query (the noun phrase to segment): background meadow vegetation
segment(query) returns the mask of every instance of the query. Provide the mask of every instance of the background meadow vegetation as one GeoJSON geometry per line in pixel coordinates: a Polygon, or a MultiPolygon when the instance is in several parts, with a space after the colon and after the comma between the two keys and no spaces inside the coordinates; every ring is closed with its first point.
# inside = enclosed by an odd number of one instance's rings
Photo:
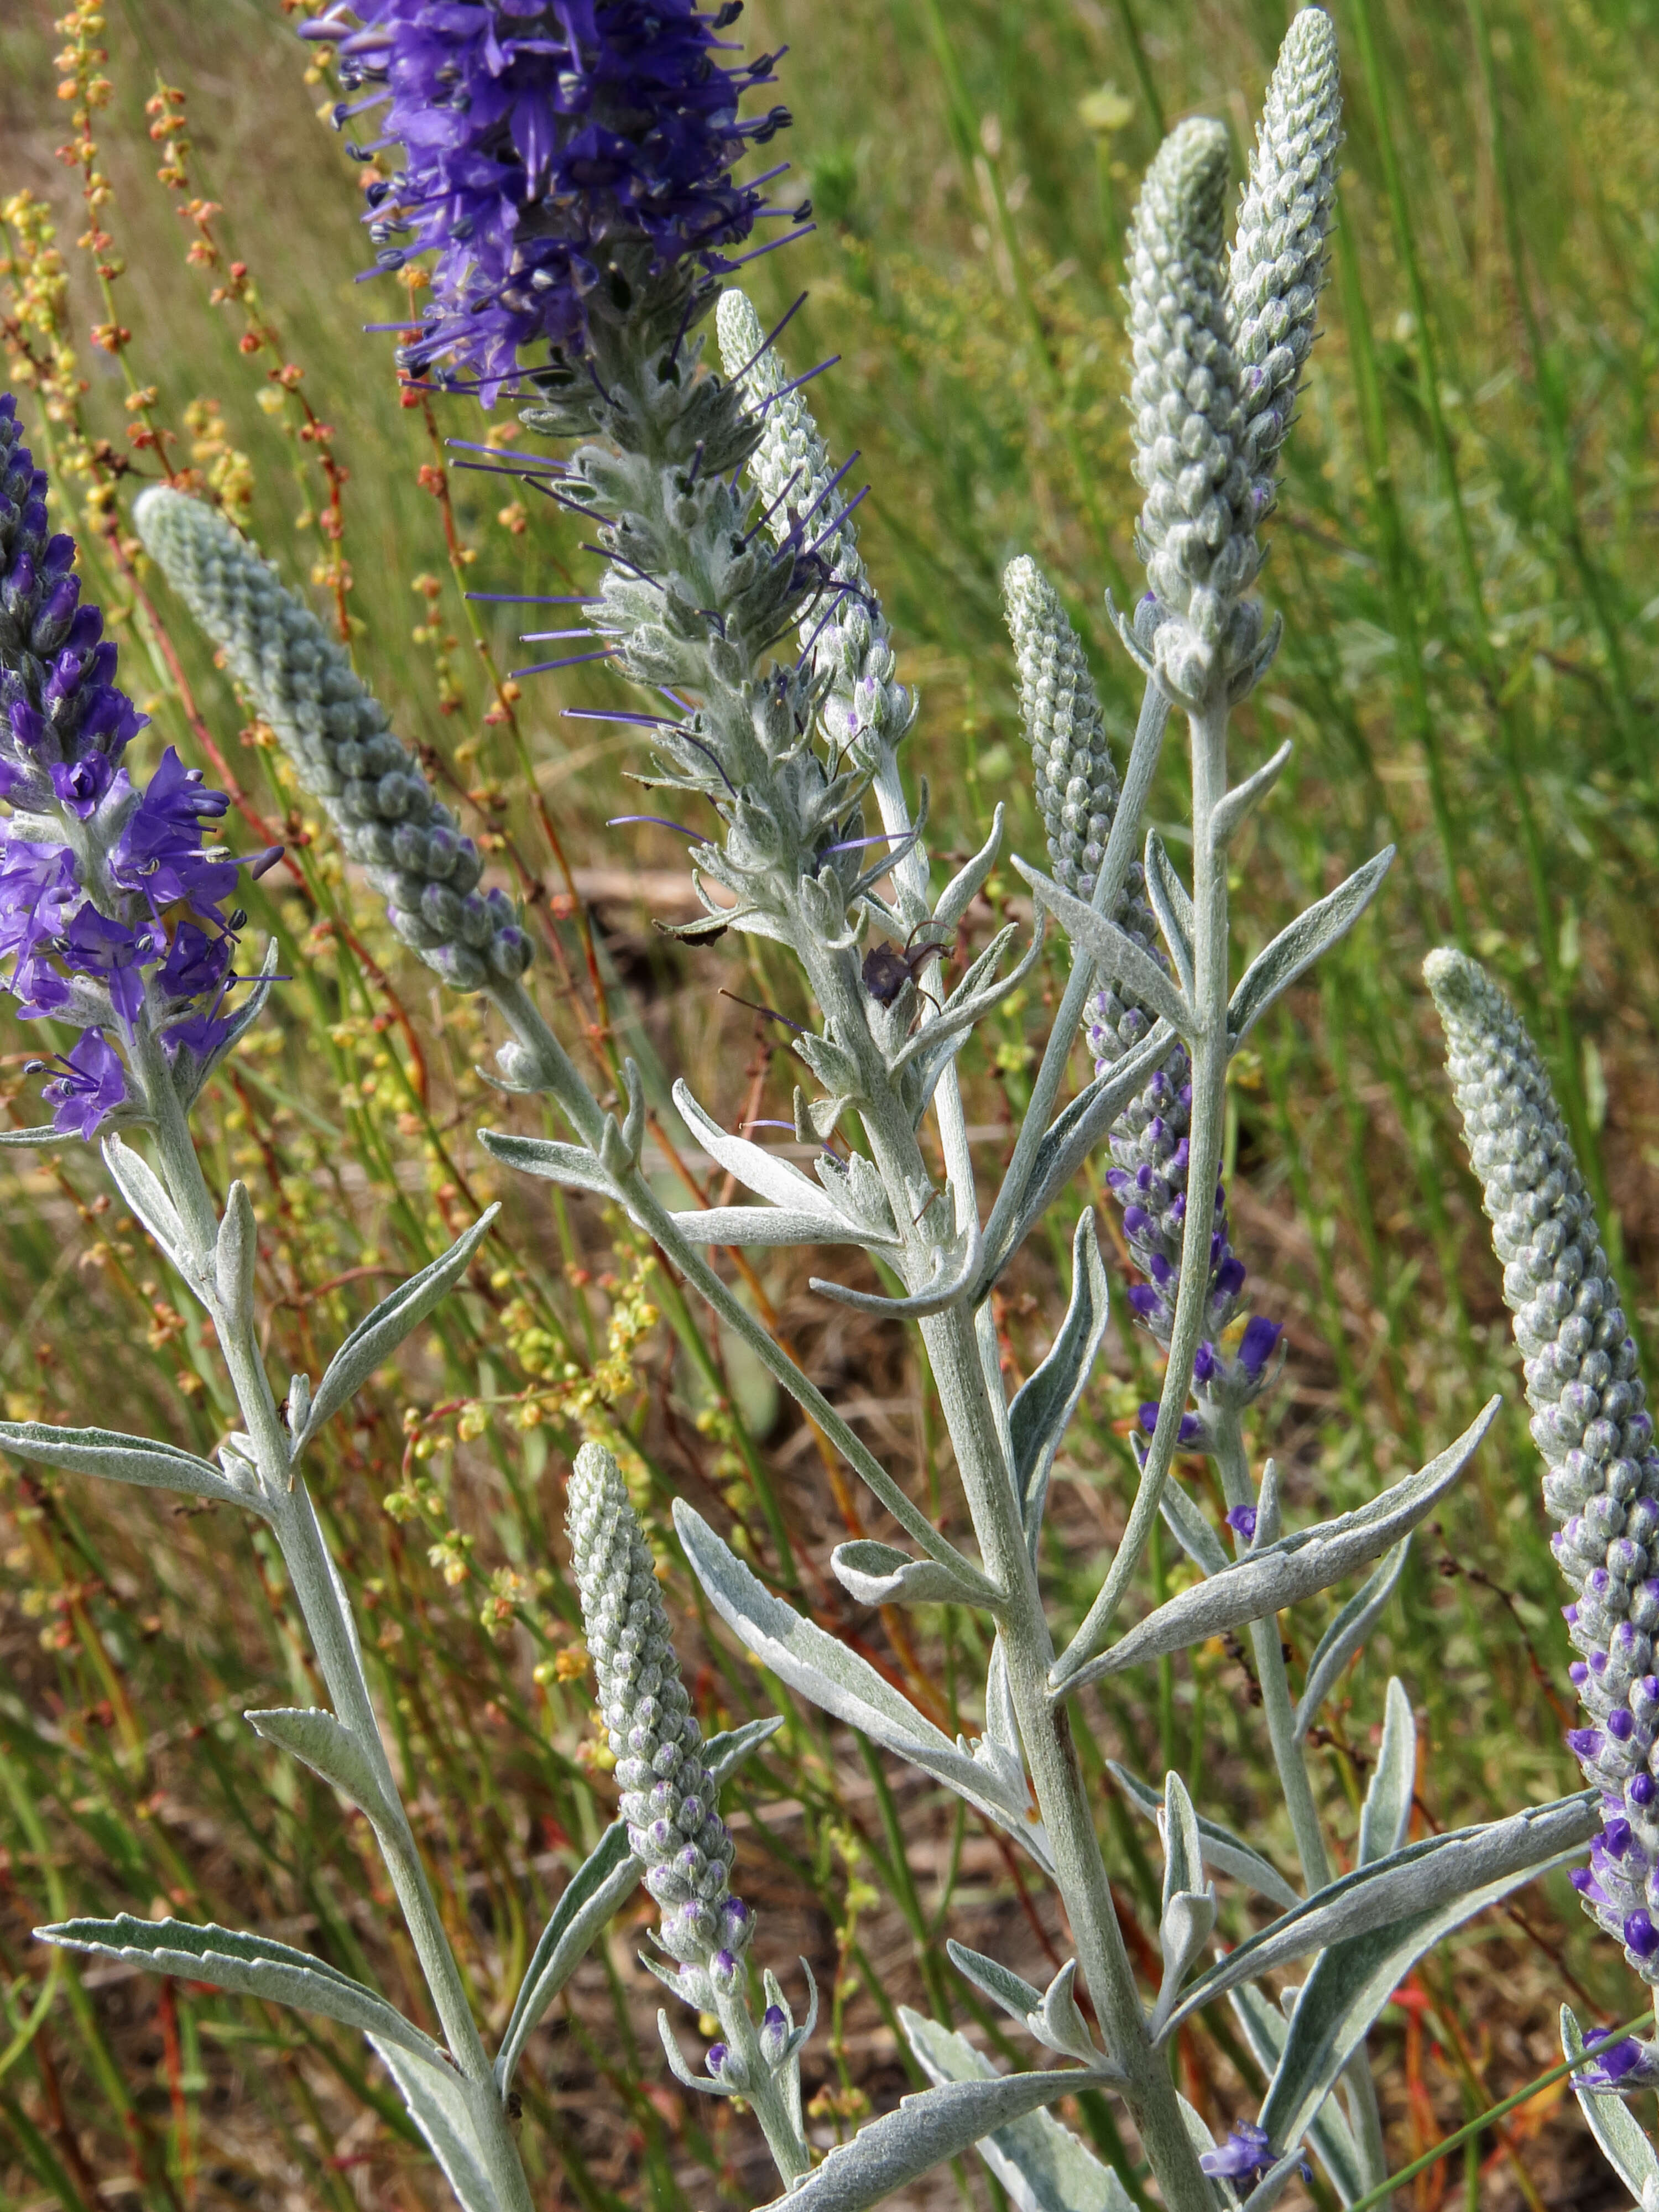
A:
{"type": "MultiPolygon", "coordinates": [[[[838,1465],[694,1310],[624,1224],[538,1186],[501,1188],[474,1131],[517,1117],[477,1073],[489,1048],[474,1005],[440,993],[380,919],[159,580],[125,521],[131,493],[164,468],[243,520],[353,639],[361,667],[529,900],[543,947],[534,980],[562,1032],[608,1082],[623,1049],[649,1070],[667,1188],[702,1184],[665,1097],[681,1070],[726,1122],[788,1110],[790,1063],[744,1000],[799,1013],[763,946],[688,951],[650,921],[687,911],[681,847],[659,832],[605,829],[626,805],[635,733],[564,712],[627,702],[590,669],[515,683],[514,611],[465,590],[568,592],[596,567],[578,525],[508,477],[462,471],[445,437],[483,437],[469,402],[400,403],[389,341],[395,282],[359,287],[358,179],[279,0],[111,0],[54,27],[52,0],[0,9],[0,335],[58,510],[112,612],[130,688],[176,744],[236,794],[242,847],[280,836],[291,860],[254,888],[251,931],[281,941],[276,1012],[212,1088],[198,1122],[212,1174],[242,1176],[261,1223],[271,1371],[314,1373],[379,1285],[508,1199],[481,1265],[318,1453],[314,1487],[354,1589],[415,1818],[477,2001],[502,2019],[550,1898],[611,1815],[574,1593],[563,1571],[563,1477],[576,1442],[593,1433],[621,1449],[684,1625],[689,1675],[709,1725],[770,1708],[768,1682],[717,1637],[665,1531],[678,1492],[951,1724],[984,1674],[977,1626],[855,1611],[824,1561],[860,1511],[838,1465]]],[[[1288,621],[1283,652],[1240,720],[1238,757],[1297,739],[1296,763],[1237,851],[1246,951],[1391,838],[1401,857],[1373,918],[1234,1068],[1228,1127],[1235,1239],[1289,1328],[1285,1386],[1255,1416],[1298,1510],[1342,1508],[1428,1454],[1500,1386],[1510,1406],[1454,1503],[1422,1536],[1370,1652],[1329,1707],[1317,1784],[1355,1809],[1391,1670],[1418,1706],[1422,1744],[1416,1833],[1573,1786],[1565,1633],[1498,1277],[1451,1126],[1435,1029],[1418,977],[1433,943],[1454,939],[1492,963],[1525,1009],[1602,1199],[1628,1308],[1659,1353],[1659,11],[1650,0],[1339,0],[1349,139],[1325,326],[1267,574],[1288,621]]],[[[1018,850],[1038,854],[998,587],[1003,565],[1031,551],[1056,579],[1087,641],[1115,727],[1125,736],[1139,685],[1107,630],[1101,591],[1133,592],[1120,283],[1124,227],[1141,171],[1168,122],[1197,107],[1234,131],[1239,164],[1286,15],[1282,0],[752,0],[745,30],[785,42],[786,149],[811,184],[819,228],[805,245],[757,265],[761,304],[809,297],[785,343],[798,371],[833,353],[814,404],[874,486],[860,527],[922,710],[909,768],[929,777],[939,848],[966,851],[1006,800],[1018,850]]],[[[72,1911],[140,1912],[261,1924],[379,1982],[418,2014],[417,1982],[360,1819],[239,1717],[242,1707],[316,1698],[274,1547],[233,1516],[8,1466],[0,1473],[0,2203],[149,2208],[436,2205],[442,2195],[388,2086],[353,2037],[301,2016],[32,1945],[28,1930],[72,1911]]],[[[786,1729],[732,1792],[743,1890],[763,1910],[764,1956],[809,1956],[829,1996],[807,2070],[825,2132],[907,2087],[893,2007],[919,2002],[1008,2048],[942,1960],[943,1927],[1030,1972],[1060,1962],[1053,1907],[956,1803],[786,1700],[786,1729]]],[[[8,1417],[88,1419],[211,1448],[231,1401],[211,1342],[133,1224],[110,1203],[95,1156],[6,1154],[0,1167],[0,1395],[8,1417]]],[[[751,2204],[770,2192],[757,2134],[727,2106],[683,2098],[662,2065],[626,1913],[539,2035],[520,2078],[538,2201],[596,2208],[751,2204]]],[[[1605,2020],[1634,2010],[1635,1984],[1557,1879],[1433,1955],[1385,2014],[1376,2041],[1397,2166],[1551,2064],[1564,1994],[1605,2020]]],[[[1203,1807],[1283,1854],[1277,1797],[1240,1648],[1106,1686],[1085,1713],[1085,1756],[1188,1765],[1203,1807]]],[[[812,1297],[806,1262],[760,1256],[743,1290],[946,1526],[961,1525],[915,1344],[812,1297]]],[[[1073,1432],[1051,1519],[1056,1603],[1079,1613],[1121,1522],[1145,1343],[1118,1328],[1073,1432]]],[[[1559,2084],[1401,2192],[1413,2204],[1613,2206],[1620,2201],[1559,2084]]],[[[1058,953],[997,1029],[969,1110],[988,1182],[1060,977],[1058,953]]],[[[1007,1360],[1018,1374],[1044,1350],[1063,1297],[1067,1222],[1031,1249],[998,1299],[1007,1360]]],[[[1185,2093],[1220,2127],[1254,2079],[1226,2017],[1184,2031],[1185,2093]]],[[[1097,1773],[1124,1910],[1151,1927],[1157,1901],[1146,1854],[1103,1771],[1097,1773]]],[[[0,1098],[35,1119],[36,1033],[0,1014],[0,1098]]],[[[981,2172],[934,2177],[927,2201],[995,2193],[981,2172]]],[[[1185,831],[1173,771],[1154,808],[1177,852],[1185,831]]],[[[1024,908],[995,878],[969,933],[1024,908]]],[[[1079,2120],[1133,2177],[1106,2107],[1079,2120]]]]}

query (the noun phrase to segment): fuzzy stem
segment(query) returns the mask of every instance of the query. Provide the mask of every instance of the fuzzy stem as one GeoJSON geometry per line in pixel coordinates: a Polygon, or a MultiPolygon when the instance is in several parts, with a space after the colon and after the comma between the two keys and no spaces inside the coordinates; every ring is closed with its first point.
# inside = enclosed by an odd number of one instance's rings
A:
{"type": "MultiPolygon", "coordinates": [[[[1250,1624],[1250,1638],[1273,1755],[1297,1850],[1305,1889],[1310,1894],[1328,1886],[1333,1877],[1329,1857],[1316,1806],[1304,1750],[1294,1732],[1294,1709],[1277,1615],[1250,1624]]],[[[1388,2169],[1379,2106],[1368,2052],[1363,2044],[1345,2069],[1353,2116],[1358,2124],[1359,2148],[1368,2186],[1376,2186],[1386,2178],[1388,2169]]],[[[1216,1423],[1216,1453],[1227,1506],[1254,1506],[1256,1489],[1249,1475],[1239,1412],[1224,1411],[1216,1423]]]]}
{"type": "Polygon", "coordinates": [[[1056,1883],[1110,2057],[1127,2077],[1121,2091],[1153,2168],[1168,2212],[1212,2212],[1215,2199],[1188,2133],[1167,2063],[1150,2040],[1146,2014],[1121,1930],[1066,1708],[1048,1693],[1053,1646],[1034,1567],[998,1439],[969,1318],[959,1308],[920,1324],[987,1570],[1006,1591],[1001,1632],[1012,1693],[1034,1790],[1055,1862],[1056,1883]]]}
{"type": "Polygon", "coordinates": [[[790,2189],[811,2169],[811,2157],[793,2110],[789,2092],[763,2056],[746,1993],[739,1989],[717,1997],[717,2013],[724,2039],[740,2063],[749,2085],[742,2093],[758,2121],[781,2180],[790,2189]]]}
{"type": "Polygon", "coordinates": [[[1175,1455],[1197,1351],[1207,1321],[1213,1197],[1220,1171],[1224,1130],[1229,984],[1227,852],[1215,831],[1215,812],[1227,789],[1227,708],[1222,705],[1189,718],[1193,753],[1194,972],[1188,1193],[1179,1288],[1157,1423],[1122,1541],[1085,1620],[1054,1666],[1054,1686],[1063,1687],[1102,1648],[1148,1542],[1175,1455]]]}
{"type": "Polygon", "coordinates": [[[253,1452],[268,1519],[277,1541],[337,1716],[368,1756],[385,1800],[386,1817],[374,1819],[376,1836],[450,2051],[471,2093],[468,2100],[502,2212],[531,2212],[530,2191],[455,1959],[394,1781],[364,1674],[347,1599],[336,1577],[308,1492],[293,1475],[288,1442],[266,1372],[252,1314],[230,1311],[215,1288],[216,1209],[159,1041],[147,1021],[140,1026],[134,1050],[152,1113],[161,1176],[191,1242],[188,1255],[205,1297],[253,1452]]]}

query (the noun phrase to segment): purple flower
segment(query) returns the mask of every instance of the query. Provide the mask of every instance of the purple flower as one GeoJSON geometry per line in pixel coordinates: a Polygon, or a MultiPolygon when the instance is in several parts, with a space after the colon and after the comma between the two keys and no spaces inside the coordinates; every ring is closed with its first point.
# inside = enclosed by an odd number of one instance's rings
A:
{"type": "Polygon", "coordinates": [[[73,1133],[88,1140],[102,1121],[127,1095],[123,1064],[99,1028],[88,1029],[65,1058],[56,1063],[63,1071],[42,1090],[43,1101],[54,1107],[53,1128],[60,1133],[73,1133]]]}
{"type": "Polygon", "coordinates": [[[124,889],[143,895],[153,911],[186,900],[196,912],[212,914],[234,888],[237,869],[234,861],[207,860],[202,854],[201,817],[217,818],[229,804],[223,793],[204,788],[200,771],[186,769],[175,750],[170,746],[110,854],[112,879],[124,889]]]}
{"type": "Polygon", "coordinates": [[[765,210],[759,188],[732,182],[733,166],[790,119],[783,108],[740,124],[738,104],[751,88],[772,82],[772,56],[727,67],[720,33],[740,10],[731,4],[704,15],[693,0],[350,0],[304,26],[302,36],[337,41],[342,83],[368,96],[336,109],[335,122],[382,107],[378,136],[361,155],[402,144],[404,166],[369,186],[371,238],[384,271],[428,251],[437,257],[419,331],[400,349],[401,363],[419,374],[438,364],[447,382],[467,371],[487,404],[516,373],[520,349],[541,343],[575,357],[586,353],[593,307],[626,313],[635,283],[684,267],[720,274],[734,265],[719,249],[745,240],[765,210]]]}
{"type": "Polygon", "coordinates": [[[1595,2063],[1581,2069],[1574,2077],[1576,2087],[1593,2093],[1627,2094],[1654,2087],[1659,2081],[1659,2045],[1629,2036],[1617,2037],[1610,2031],[1598,2030],[1585,2038],[1585,2053],[1595,2052],[1595,2063]]]}
{"type": "Polygon", "coordinates": [[[1201,2154],[1200,2164],[1206,2173],[1234,2180],[1254,2183],[1277,2161],[1267,2132],[1255,2124],[1244,2121],[1235,2123],[1221,2148],[1201,2154]]]}
{"type": "Polygon", "coordinates": [[[1254,1541],[1258,1516],[1256,1508],[1249,1505],[1240,1505],[1230,1509],[1224,1516],[1227,1523],[1242,1538],[1246,1547],[1254,1541]]]}

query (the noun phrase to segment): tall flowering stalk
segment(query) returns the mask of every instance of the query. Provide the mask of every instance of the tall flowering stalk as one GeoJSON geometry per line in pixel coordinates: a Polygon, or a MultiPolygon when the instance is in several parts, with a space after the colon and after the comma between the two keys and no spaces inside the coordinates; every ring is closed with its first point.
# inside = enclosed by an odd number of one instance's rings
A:
{"type": "MultiPolygon", "coordinates": [[[[1448,948],[1431,953],[1424,970],[1446,1036],[1449,1073],[1492,1233],[1532,1409],[1531,1432],[1545,1461],[1544,1504],[1559,1526],[1551,1547],[1576,1596],[1564,1612],[1578,1657],[1569,1669],[1589,1718],[1567,1741],[1601,1802],[1601,1824],[1588,1867],[1572,1876],[1588,1912],[1623,1945],[1627,1963],[1659,1990],[1659,1455],[1637,1353],[1608,1266],[1594,1207],[1543,1061],[1507,998],[1474,960],[1448,948]]],[[[1659,2051],[1630,2043],[1603,2055],[1591,2086],[1637,2089],[1659,2081],[1659,2051]]]]}
{"type": "MultiPolygon", "coordinates": [[[[972,1806],[1054,1882],[1076,1950],[1046,1988],[954,1943],[954,1966],[1059,2063],[999,2074],[938,2021],[900,2016],[929,2087],[813,2163],[798,2099],[798,2031],[771,1976],[758,2020],[718,1782],[768,1723],[705,1744],[680,1679],[653,1565],[612,1457],[590,1446],[571,1480],[569,1536],[623,1804],[539,1942],[493,2066],[485,2060],[390,1781],[349,1618],[297,1472],[308,1437],[467,1262],[469,1239],[370,1315],[317,1387],[298,1376],[279,1415],[258,1353],[246,1194],[215,1218],[179,1111],[158,1122],[160,1221],[218,1322],[248,1430],[187,1475],[265,1514],[291,1562],[336,1712],[259,1717],[369,1814],[428,1974],[448,2057],[356,1984],[306,1979],[301,2000],[367,2027],[468,2212],[526,2203],[506,2111],[524,2036],[635,1881],[662,1911],[651,1971],[720,2027],[699,2075],[663,2022],[668,2063],[686,2086],[754,2107],[794,2212],[860,2212],[976,2143],[1013,2195],[1074,2211],[1115,2200],[1115,2185],[1045,2110],[1080,2088],[1121,2097],[1168,2212],[1267,2211],[1313,2148],[1347,2203],[1387,2187],[1363,2042],[1382,2004],[1427,1946],[1586,1839],[1596,1817],[1583,1796],[1408,1844],[1414,1729],[1396,1682],[1350,1873],[1335,1880],[1303,1753],[1311,1725],[1395,1586],[1412,1530],[1458,1477],[1496,1413],[1364,1508],[1286,1534],[1272,1466],[1252,1476],[1241,1415],[1267,1380],[1275,1325],[1244,1317],[1219,1181],[1226,1065],[1255,1020],[1361,915],[1389,864],[1385,853],[1298,917],[1231,983],[1227,900],[1231,842],[1287,757],[1230,783],[1228,714],[1264,668],[1277,635],[1254,599],[1261,521],[1312,328],[1340,128],[1329,21],[1304,10],[1280,55],[1231,260],[1222,248],[1227,136],[1213,123],[1183,124],[1156,157],[1134,222],[1129,292],[1147,594],[1122,632],[1149,684],[1121,789],[1077,639],[1035,568],[1016,565],[1008,594],[1054,874],[1023,867],[1045,918],[1019,955],[1006,928],[950,981],[945,957],[1000,853],[1005,821],[939,890],[897,762],[915,710],[858,544],[850,495],[774,342],[744,301],[720,310],[721,376],[691,334],[733,246],[768,210],[731,165],[781,118],[737,125],[736,96],[769,68],[726,70],[714,39],[729,22],[667,0],[367,0],[314,23],[406,159],[374,192],[383,261],[435,254],[434,295],[403,365],[490,398],[521,376],[531,434],[576,446],[516,465],[589,522],[605,564],[568,661],[602,661],[642,689],[653,784],[675,795],[705,913],[684,935],[760,934],[799,962],[812,1006],[790,1117],[811,1169],[727,1128],[680,1083],[676,1104],[743,1203],[670,1213],[644,1171],[645,1087],[629,1062],[613,1110],[588,1091],[526,987],[526,941],[368,691],[251,545],[198,503],[154,490],[138,504],[144,540],[285,744],[411,945],[456,988],[484,992],[512,1031],[496,1061],[505,1088],[550,1097],[568,1126],[558,1139],[482,1132],[495,1158],[625,1212],[800,1405],[907,1541],[854,1539],[830,1564],[855,1603],[970,1608],[988,1654],[979,1735],[948,1737],[855,1650],[782,1601],[682,1499],[676,1529],[712,1605],[759,1665],[972,1806]],[[1300,1892],[1258,1850],[1198,1817],[1181,1776],[1122,1786],[1158,1823],[1164,1860],[1157,1991],[1139,1987],[1072,1735],[1070,1697],[1090,1681],[1247,1629],[1304,1880],[1300,1892]],[[1077,1219],[1066,1316],[1040,1367],[1008,1401],[991,1296],[1006,1267],[1087,1156],[1104,1142],[1140,1283],[1130,1302],[1167,1354],[1124,1535],[1085,1620],[1058,1650],[1043,1589],[1045,1508],[1056,1459],[1108,1329],[1109,1287],[1090,1212],[1077,1219]],[[918,1332],[949,1433],[979,1556],[946,1537],[727,1286],[707,1248],[851,1247],[877,1258],[896,1292],[815,1275],[816,1294],[918,1332]],[[956,1062],[975,1030],[1036,967],[1048,918],[1071,935],[1077,957],[1002,1185],[983,1218],[956,1062]],[[1199,2008],[1228,1996],[1270,2081],[1260,2108],[1215,2147],[1175,2092],[1170,2042],[1199,2008]],[[1172,707],[1191,734],[1192,889],[1140,823],[1172,707]],[[1125,1631],[1117,1619],[1161,1511],[1189,1554],[1197,1578],[1125,1631]],[[1364,1569],[1370,1582],[1334,1615],[1293,1698],[1278,1613],[1364,1569]],[[1227,1498],[1232,1556],[1169,1474],[1183,1443],[1214,1452],[1227,1498]],[[1256,1888],[1279,1917],[1210,1964],[1218,1873],[1256,1888]],[[1288,2020],[1258,1981],[1268,1966],[1313,1957],[1288,2020]],[[1097,1041],[1095,1078],[1066,1105],[1059,1097],[1080,1024],[1097,1041]]],[[[262,1939],[122,1927],[58,1939],[309,1974],[262,1939]]],[[[90,1464],[94,1446],[52,1430],[21,1440],[50,1464],[90,1464]]],[[[129,1480],[155,1480],[154,1449],[117,1438],[129,1480]]],[[[149,1189],[114,1156],[136,1211],[149,1189]]]]}

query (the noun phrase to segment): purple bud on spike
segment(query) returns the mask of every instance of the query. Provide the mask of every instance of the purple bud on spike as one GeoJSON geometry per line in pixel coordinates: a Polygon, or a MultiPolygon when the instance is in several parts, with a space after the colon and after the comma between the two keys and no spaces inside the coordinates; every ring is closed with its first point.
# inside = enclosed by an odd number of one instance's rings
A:
{"type": "Polygon", "coordinates": [[[1659,1932],[1647,1911],[1638,1907],[1626,1918],[1623,1933],[1626,1944],[1641,1960],[1650,1960],[1659,1949],[1659,1932]]]}

